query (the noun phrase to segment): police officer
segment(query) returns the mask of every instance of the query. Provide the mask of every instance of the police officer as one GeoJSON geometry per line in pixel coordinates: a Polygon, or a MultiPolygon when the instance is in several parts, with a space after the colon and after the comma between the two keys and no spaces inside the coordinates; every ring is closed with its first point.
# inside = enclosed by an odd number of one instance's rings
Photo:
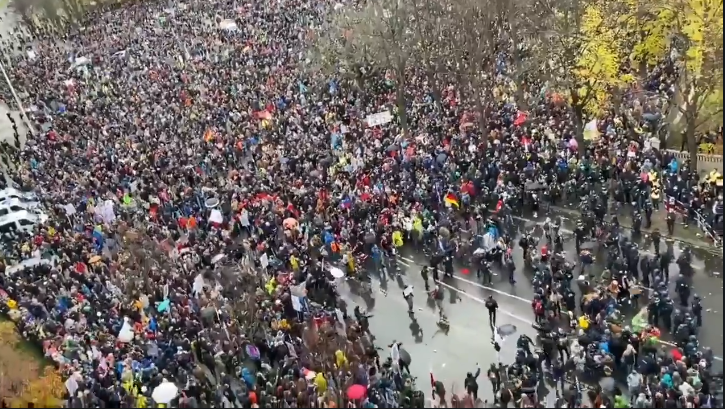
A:
{"type": "Polygon", "coordinates": [[[640,212],[638,210],[634,210],[632,216],[633,230],[633,234],[637,235],[641,235],[642,216],[640,212]]]}
{"type": "Polygon", "coordinates": [[[496,314],[499,307],[497,301],[490,294],[487,300],[486,299],[485,305],[488,310],[489,319],[489,323],[491,328],[496,328],[496,314]]]}
{"type": "Polygon", "coordinates": [[[421,277],[423,278],[425,286],[425,290],[426,292],[430,291],[429,282],[428,270],[428,266],[424,266],[422,270],[421,271],[421,277]]]}
{"type": "Polygon", "coordinates": [[[669,333],[673,330],[671,317],[673,312],[674,306],[672,302],[669,298],[660,297],[659,314],[662,321],[663,325],[669,333]]]}
{"type": "Polygon", "coordinates": [[[666,219],[667,227],[669,235],[673,235],[674,233],[675,221],[675,217],[674,210],[671,208],[668,210],[666,219]]]}
{"type": "Polygon", "coordinates": [[[680,304],[684,307],[688,307],[688,301],[690,293],[690,288],[686,281],[684,275],[680,274],[677,279],[676,284],[676,290],[678,294],[680,300],[680,304]]]}
{"type": "Polygon", "coordinates": [[[655,254],[659,254],[660,250],[660,246],[661,234],[657,228],[656,227],[651,235],[651,236],[655,252],[655,254]]]}
{"type": "Polygon", "coordinates": [[[635,243],[630,243],[629,246],[626,257],[627,261],[627,265],[629,273],[635,278],[639,281],[639,268],[638,270],[639,256],[638,245],[635,243]]]}
{"type": "Polygon", "coordinates": [[[677,329],[680,325],[684,323],[684,318],[685,318],[682,312],[679,308],[675,308],[673,313],[672,316],[672,322],[673,328],[677,329]]]}
{"type": "Polygon", "coordinates": [[[477,279],[483,277],[483,284],[492,284],[492,274],[489,262],[485,260],[481,260],[477,272],[477,279]]]}
{"type": "Polygon", "coordinates": [[[649,202],[645,204],[645,228],[649,229],[651,226],[651,219],[653,211],[653,210],[650,203],[649,202]]]}
{"type": "Polygon", "coordinates": [[[656,326],[658,325],[659,317],[659,305],[660,299],[656,296],[652,296],[649,301],[647,306],[648,320],[648,324],[656,326]]]}
{"type": "Polygon", "coordinates": [[[669,266],[671,262],[671,253],[667,251],[659,256],[659,267],[662,273],[662,275],[666,284],[669,284],[669,266]]]}
{"type": "Polygon", "coordinates": [[[700,296],[696,294],[693,297],[692,306],[691,304],[692,313],[695,318],[695,322],[697,327],[702,327],[703,320],[702,317],[702,308],[700,296]]]}
{"type": "Polygon", "coordinates": [[[575,246],[576,254],[580,254],[581,252],[581,245],[583,244],[585,235],[586,235],[584,226],[582,221],[581,220],[577,222],[577,225],[574,231],[575,237],[575,246]]]}

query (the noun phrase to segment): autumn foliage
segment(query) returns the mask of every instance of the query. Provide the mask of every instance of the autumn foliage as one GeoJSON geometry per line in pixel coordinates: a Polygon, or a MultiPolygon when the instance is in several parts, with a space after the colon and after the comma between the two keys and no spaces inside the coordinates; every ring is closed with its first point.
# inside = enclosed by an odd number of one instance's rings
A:
{"type": "Polygon", "coordinates": [[[64,391],[64,384],[59,372],[49,366],[43,368],[36,358],[32,354],[22,348],[21,339],[12,322],[0,322],[0,396],[5,399],[5,403],[11,407],[20,408],[28,407],[31,403],[36,407],[54,408],[62,406],[62,395],[64,391]]]}

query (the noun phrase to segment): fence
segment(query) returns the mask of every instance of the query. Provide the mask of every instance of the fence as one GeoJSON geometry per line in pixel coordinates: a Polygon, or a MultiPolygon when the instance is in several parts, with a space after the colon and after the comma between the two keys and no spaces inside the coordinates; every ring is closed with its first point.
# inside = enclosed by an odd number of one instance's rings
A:
{"type": "MultiPolygon", "coordinates": [[[[723,239],[716,231],[711,223],[708,218],[699,211],[693,211],[694,215],[694,219],[698,227],[716,246],[722,247],[723,243],[723,239]]],[[[675,199],[676,208],[680,212],[687,215],[689,219],[689,211],[690,207],[679,201],[675,199]]],[[[671,199],[673,198],[668,198],[667,204],[671,199]]]]}
{"type": "MultiPolygon", "coordinates": [[[[698,165],[698,172],[709,172],[712,170],[717,170],[721,172],[723,171],[723,158],[721,155],[699,154],[697,155],[698,165]]],[[[680,162],[687,160],[690,158],[689,152],[668,149],[667,152],[673,154],[676,159],[680,162]]]]}

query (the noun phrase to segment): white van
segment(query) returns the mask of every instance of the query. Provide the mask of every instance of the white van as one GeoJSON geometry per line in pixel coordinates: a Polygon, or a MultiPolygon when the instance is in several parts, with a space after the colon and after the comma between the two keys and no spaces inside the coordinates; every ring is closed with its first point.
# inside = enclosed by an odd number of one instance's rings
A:
{"type": "Polygon", "coordinates": [[[15,198],[9,198],[0,202],[0,217],[4,216],[13,212],[25,210],[32,212],[40,206],[40,202],[25,201],[15,198]]]}
{"type": "Polygon", "coordinates": [[[37,196],[32,192],[23,192],[19,190],[12,188],[8,188],[0,190],[0,201],[3,201],[7,199],[13,198],[22,200],[26,201],[30,201],[37,202],[38,200],[37,196]]]}
{"type": "Polygon", "coordinates": [[[23,232],[32,232],[35,225],[47,221],[47,215],[40,215],[24,210],[12,212],[4,216],[0,217],[0,234],[8,234],[22,231],[23,232]]]}

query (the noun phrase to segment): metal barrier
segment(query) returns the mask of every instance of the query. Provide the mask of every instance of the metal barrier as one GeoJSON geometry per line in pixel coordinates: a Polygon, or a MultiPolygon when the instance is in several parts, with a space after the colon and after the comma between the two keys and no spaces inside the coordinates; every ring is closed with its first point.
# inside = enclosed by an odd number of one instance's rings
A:
{"type": "MultiPolygon", "coordinates": [[[[694,219],[698,227],[707,237],[709,237],[716,246],[722,247],[723,243],[722,237],[718,234],[705,216],[699,211],[693,211],[694,215],[694,219]]],[[[686,205],[678,200],[674,199],[677,208],[680,209],[680,213],[687,212],[686,218],[687,216],[689,219],[690,213],[689,215],[690,206],[686,205]]],[[[668,197],[666,204],[667,208],[669,201],[674,198],[668,197]]]]}

